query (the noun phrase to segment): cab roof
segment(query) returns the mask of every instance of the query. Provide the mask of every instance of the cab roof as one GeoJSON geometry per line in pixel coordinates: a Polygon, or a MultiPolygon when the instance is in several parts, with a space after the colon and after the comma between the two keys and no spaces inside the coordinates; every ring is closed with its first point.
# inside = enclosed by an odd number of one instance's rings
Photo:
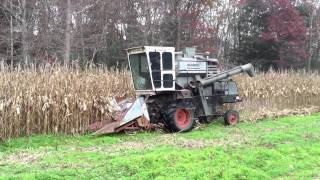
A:
{"type": "Polygon", "coordinates": [[[128,54],[135,54],[144,52],[148,51],[163,52],[174,52],[175,50],[175,48],[174,47],[170,47],[154,46],[138,46],[140,47],[135,47],[127,49],[126,50],[128,54]]]}

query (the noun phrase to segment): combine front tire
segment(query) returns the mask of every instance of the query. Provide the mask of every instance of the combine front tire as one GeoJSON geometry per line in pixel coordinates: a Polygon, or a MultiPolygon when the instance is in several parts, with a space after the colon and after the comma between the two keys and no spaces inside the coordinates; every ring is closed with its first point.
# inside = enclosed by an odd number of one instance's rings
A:
{"type": "Polygon", "coordinates": [[[182,107],[171,107],[166,111],[165,116],[166,117],[165,119],[168,127],[171,131],[176,132],[187,132],[192,130],[195,124],[194,113],[194,109],[190,108],[182,107]]]}
{"type": "Polygon", "coordinates": [[[224,118],[226,126],[227,125],[235,125],[239,123],[239,112],[235,110],[228,110],[225,114],[224,118]]]}

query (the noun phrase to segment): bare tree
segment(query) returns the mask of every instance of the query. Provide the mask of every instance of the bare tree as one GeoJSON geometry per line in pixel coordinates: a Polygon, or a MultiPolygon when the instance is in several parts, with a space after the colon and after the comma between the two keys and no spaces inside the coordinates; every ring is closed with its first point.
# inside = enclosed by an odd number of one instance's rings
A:
{"type": "MultiPolygon", "coordinates": [[[[0,54],[13,66],[17,61],[26,65],[33,63],[44,63],[54,61],[68,66],[72,60],[81,62],[85,64],[90,61],[96,63],[105,63],[115,65],[126,57],[124,49],[134,46],[148,45],[173,46],[179,51],[186,46],[197,46],[202,51],[208,51],[215,55],[221,60],[228,62],[232,50],[240,46],[238,23],[242,8],[238,1],[226,0],[125,0],[118,1],[110,0],[68,0],[64,1],[58,0],[0,0],[0,16],[1,20],[0,37],[0,54]]],[[[320,58],[319,6],[316,5],[317,1],[310,1],[312,6],[317,8],[317,12],[313,19],[313,40],[312,47],[313,61],[320,58]]],[[[303,1],[291,1],[298,6],[307,2],[303,1]]]]}
{"type": "MultiPolygon", "coordinates": [[[[11,13],[10,15],[10,64],[11,68],[13,68],[13,64],[14,52],[14,47],[13,32],[13,17],[11,13]]],[[[10,8],[11,12],[13,10],[12,1],[10,1],[10,8]]]]}
{"type": "Polygon", "coordinates": [[[28,38],[27,20],[27,4],[26,0],[22,0],[21,3],[22,11],[22,15],[21,22],[22,20],[21,26],[22,40],[22,54],[24,65],[27,66],[29,65],[29,43],[27,38],[28,38]]]}
{"type": "Polygon", "coordinates": [[[66,20],[65,37],[65,49],[64,62],[64,66],[67,68],[70,62],[71,45],[71,18],[72,14],[71,5],[71,1],[69,0],[67,0],[66,16],[66,20]]]}

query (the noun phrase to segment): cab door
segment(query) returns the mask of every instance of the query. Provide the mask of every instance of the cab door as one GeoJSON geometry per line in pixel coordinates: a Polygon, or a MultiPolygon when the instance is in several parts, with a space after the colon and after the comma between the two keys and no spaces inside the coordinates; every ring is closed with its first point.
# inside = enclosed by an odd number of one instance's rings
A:
{"type": "Polygon", "coordinates": [[[174,91],[175,89],[175,79],[176,81],[175,72],[175,57],[174,52],[161,52],[161,89],[159,90],[166,91],[174,91]]]}

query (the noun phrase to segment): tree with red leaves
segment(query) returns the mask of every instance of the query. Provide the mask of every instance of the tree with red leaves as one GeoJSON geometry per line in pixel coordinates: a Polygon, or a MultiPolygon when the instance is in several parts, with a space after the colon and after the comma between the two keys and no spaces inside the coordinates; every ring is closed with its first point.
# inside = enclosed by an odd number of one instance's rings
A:
{"type": "Polygon", "coordinates": [[[301,66],[305,65],[308,58],[306,39],[306,32],[307,32],[303,17],[300,14],[296,8],[291,4],[290,0],[272,0],[268,7],[270,10],[270,15],[267,19],[267,25],[265,30],[262,34],[262,41],[270,42],[270,44],[278,49],[278,59],[273,60],[278,64],[279,67],[284,68],[301,66]]]}
{"type": "Polygon", "coordinates": [[[243,8],[239,20],[239,46],[237,54],[241,63],[248,62],[253,62],[259,67],[266,70],[271,67],[283,69],[284,68],[292,68],[303,67],[306,63],[308,58],[307,47],[307,30],[304,18],[292,3],[290,0],[248,0],[240,2],[243,8]]]}

